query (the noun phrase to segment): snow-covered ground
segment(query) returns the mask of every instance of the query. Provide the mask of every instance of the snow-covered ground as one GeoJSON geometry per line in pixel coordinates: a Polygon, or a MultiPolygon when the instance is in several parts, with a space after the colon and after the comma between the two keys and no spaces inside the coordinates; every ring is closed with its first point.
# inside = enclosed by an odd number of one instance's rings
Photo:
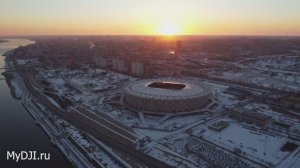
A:
{"type": "Polygon", "coordinates": [[[215,83],[205,81],[204,83],[208,85],[212,88],[212,94],[213,96],[220,105],[222,105],[227,108],[235,107],[239,102],[238,98],[232,95],[224,93],[225,90],[229,88],[229,86],[215,83]]]}
{"type": "Polygon", "coordinates": [[[250,168],[261,167],[255,164],[252,164],[249,162],[240,157],[229,154],[225,151],[211,144],[201,140],[193,137],[189,139],[189,141],[186,146],[189,153],[195,154],[199,157],[203,158],[211,164],[211,165],[207,167],[229,168],[228,167],[246,168],[250,168]]]}
{"type": "Polygon", "coordinates": [[[17,59],[16,61],[18,65],[38,65],[41,63],[36,59],[17,59]]]}
{"type": "Polygon", "coordinates": [[[293,56],[287,57],[289,56],[284,56],[286,57],[272,58],[273,59],[268,58],[260,59],[254,62],[252,62],[246,65],[247,66],[255,67],[259,68],[274,69],[285,69],[290,68],[297,64],[297,57],[293,56]]]}
{"type": "Polygon", "coordinates": [[[142,133],[140,134],[146,135],[150,137],[155,140],[165,137],[173,133],[169,132],[163,131],[161,131],[146,129],[135,128],[134,130],[137,132],[142,133]]]}
{"type": "Polygon", "coordinates": [[[233,152],[237,149],[241,150],[241,154],[247,158],[256,162],[261,163],[265,165],[276,165],[282,161],[291,153],[289,152],[283,152],[280,150],[284,144],[288,141],[287,136],[280,136],[267,133],[256,128],[246,127],[244,125],[240,124],[235,121],[230,119],[226,119],[222,118],[221,120],[229,123],[229,126],[223,130],[219,132],[209,129],[208,126],[212,123],[206,123],[205,125],[194,128],[193,132],[196,136],[201,137],[206,140],[218,146],[226,149],[233,152]]]}
{"type": "Polygon", "coordinates": [[[271,109],[270,106],[262,103],[251,103],[244,106],[245,108],[250,110],[260,112],[258,113],[263,113],[269,116],[272,116],[273,120],[279,121],[292,125],[298,122],[297,118],[292,118],[288,116],[278,112],[271,109]]]}
{"type": "Polygon", "coordinates": [[[112,157],[100,148],[85,136],[85,137],[82,135],[78,129],[68,124],[67,125],[66,130],[75,142],[82,146],[83,150],[84,150],[88,153],[90,158],[95,158],[98,162],[108,168],[123,167],[115,161],[112,157]]]}
{"type": "Polygon", "coordinates": [[[181,158],[183,157],[179,155],[175,153],[176,154],[173,154],[167,151],[165,151],[160,148],[153,147],[151,150],[148,154],[168,164],[173,167],[182,167],[197,168],[197,166],[189,161],[190,160],[185,160],[181,158]]]}
{"type": "Polygon", "coordinates": [[[17,80],[13,79],[10,81],[10,83],[13,88],[16,98],[21,98],[23,94],[23,92],[18,85],[17,80]]]}
{"type": "Polygon", "coordinates": [[[239,82],[244,83],[258,85],[266,87],[271,88],[288,91],[300,91],[300,73],[297,69],[299,65],[300,61],[299,56],[278,56],[274,57],[264,57],[260,59],[254,59],[253,61],[241,64],[237,63],[234,63],[235,67],[234,68],[230,67],[230,69],[226,71],[222,71],[213,73],[210,72],[211,76],[225,79],[239,82]]]}
{"type": "MultiPolygon", "coordinates": [[[[208,85],[212,88],[212,97],[221,107],[216,109],[188,115],[168,115],[154,116],[147,114],[141,114],[136,112],[117,103],[122,95],[122,87],[128,82],[136,80],[136,78],[121,74],[103,70],[86,67],[78,70],[60,69],[39,71],[38,79],[47,81],[51,84],[45,87],[58,95],[63,95],[78,105],[81,104],[90,109],[96,113],[103,113],[115,120],[133,129],[138,134],[150,137],[151,141],[145,146],[147,153],[171,165],[178,167],[185,167],[214,166],[214,159],[226,159],[226,166],[239,165],[249,166],[250,161],[265,165],[276,165],[290,155],[290,152],[283,152],[279,149],[288,141],[287,134],[273,135],[272,132],[261,131],[259,127],[245,124],[237,124],[234,119],[226,118],[226,109],[230,109],[247,102],[242,106],[247,109],[264,113],[271,116],[275,120],[285,120],[291,122],[299,122],[273,110],[268,105],[248,102],[239,100],[239,98],[228,93],[223,92],[229,88],[228,85],[205,81],[204,83],[208,85]],[[207,128],[207,126],[220,119],[230,122],[230,126],[226,128],[219,133],[207,128]],[[192,143],[190,132],[206,141],[205,143],[192,143]],[[237,149],[240,149],[243,159],[238,159],[231,154],[237,149]],[[188,152],[186,147],[190,145],[198,150],[188,152]],[[207,158],[201,155],[207,153],[207,158]]],[[[273,80],[267,73],[261,73],[257,70],[250,69],[236,72],[224,72],[226,78],[229,78],[251,82],[261,80],[261,84],[265,86],[269,85],[272,79],[276,86],[280,85],[275,77],[273,80]],[[257,79],[254,80],[246,73],[253,72],[252,77],[257,79]]],[[[80,132],[74,130],[70,127],[67,131],[85,150],[90,150],[94,144],[83,136],[80,132]]],[[[106,158],[101,154],[91,154],[97,158],[106,158]]],[[[195,78],[184,78],[196,82],[200,81],[195,78]]],[[[263,66],[261,62],[257,66],[263,66]]],[[[291,78],[288,82],[294,82],[291,78]]]]}
{"type": "Polygon", "coordinates": [[[90,92],[100,90],[106,89],[110,89],[125,82],[135,80],[135,78],[125,75],[111,72],[100,69],[96,69],[87,67],[79,70],[63,69],[56,69],[44,71],[45,70],[40,69],[39,73],[39,77],[44,78],[46,78],[48,82],[50,82],[57,87],[66,84],[64,83],[68,83],[82,91],[86,91],[90,92]]]}

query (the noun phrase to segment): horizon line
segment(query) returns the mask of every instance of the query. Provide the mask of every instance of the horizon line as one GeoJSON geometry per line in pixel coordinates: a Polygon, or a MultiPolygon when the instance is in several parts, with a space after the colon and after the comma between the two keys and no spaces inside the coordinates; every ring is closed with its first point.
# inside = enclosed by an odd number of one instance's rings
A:
{"type": "Polygon", "coordinates": [[[7,37],[38,37],[53,36],[51,37],[58,36],[147,36],[152,37],[150,36],[161,37],[176,37],[181,36],[179,37],[188,36],[213,36],[226,37],[224,36],[233,37],[300,37],[300,34],[285,34],[287,35],[279,34],[274,34],[276,35],[270,34],[256,34],[258,35],[252,34],[248,34],[250,35],[244,34],[202,34],[187,34],[169,35],[151,34],[39,34],[33,35],[29,34],[25,34],[23,35],[0,35],[0,38],[7,37]]]}

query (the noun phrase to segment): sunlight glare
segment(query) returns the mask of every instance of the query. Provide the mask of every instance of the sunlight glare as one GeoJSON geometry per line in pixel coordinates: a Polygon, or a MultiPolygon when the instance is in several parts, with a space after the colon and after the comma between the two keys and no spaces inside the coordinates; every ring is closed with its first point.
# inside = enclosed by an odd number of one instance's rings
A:
{"type": "Polygon", "coordinates": [[[159,31],[158,33],[162,35],[170,36],[177,35],[180,33],[180,29],[179,29],[178,25],[174,24],[176,23],[170,22],[166,22],[164,23],[160,26],[159,31]]]}

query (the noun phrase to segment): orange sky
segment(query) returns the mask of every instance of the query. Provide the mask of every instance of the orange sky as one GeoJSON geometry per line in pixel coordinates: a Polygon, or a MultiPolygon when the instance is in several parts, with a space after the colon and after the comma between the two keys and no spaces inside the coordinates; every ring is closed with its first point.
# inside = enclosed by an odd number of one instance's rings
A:
{"type": "Polygon", "coordinates": [[[156,34],[176,34],[189,35],[193,34],[204,35],[300,35],[300,1],[296,0],[150,0],[111,0],[109,1],[99,0],[19,0],[15,1],[9,0],[1,0],[0,5],[0,35],[70,35],[77,34],[84,35],[95,34],[106,35],[121,34],[123,35],[132,34],[136,35],[143,34],[151,35],[156,34]]]}

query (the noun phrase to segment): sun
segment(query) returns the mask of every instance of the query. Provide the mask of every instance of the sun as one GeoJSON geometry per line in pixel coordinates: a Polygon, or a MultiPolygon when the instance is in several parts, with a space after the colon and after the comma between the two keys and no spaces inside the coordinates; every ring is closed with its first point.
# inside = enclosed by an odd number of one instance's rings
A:
{"type": "Polygon", "coordinates": [[[168,21],[170,22],[165,22],[162,24],[161,25],[159,28],[158,33],[161,35],[169,36],[178,35],[180,32],[180,28],[173,22],[168,21]]]}

